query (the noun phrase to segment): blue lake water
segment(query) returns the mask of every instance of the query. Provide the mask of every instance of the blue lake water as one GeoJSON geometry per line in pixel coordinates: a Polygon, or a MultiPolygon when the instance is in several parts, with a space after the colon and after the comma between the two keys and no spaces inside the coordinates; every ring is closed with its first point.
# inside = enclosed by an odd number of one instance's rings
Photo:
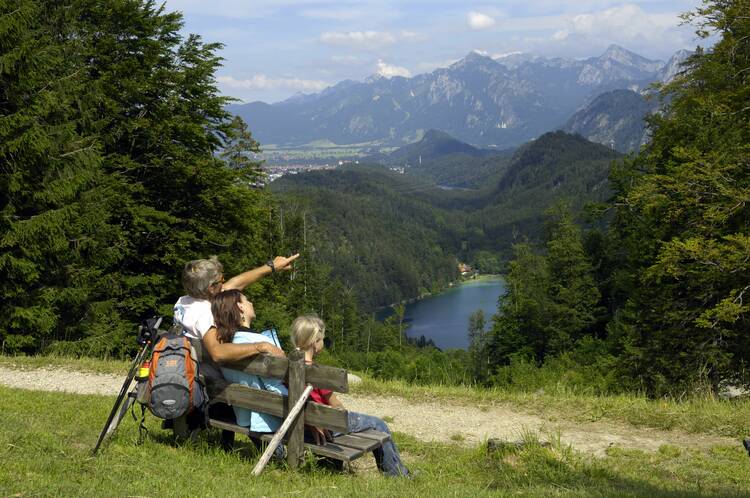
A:
{"type": "Polygon", "coordinates": [[[488,328],[492,316],[496,313],[498,300],[504,291],[504,282],[500,277],[472,280],[462,283],[439,294],[422,299],[406,306],[405,317],[408,327],[406,331],[407,336],[411,338],[418,338],[423,335],[434,342],[441,349],[455,348],[468,349],[468,327],[470,315],[478,309],[483,309],[488,328]]]}

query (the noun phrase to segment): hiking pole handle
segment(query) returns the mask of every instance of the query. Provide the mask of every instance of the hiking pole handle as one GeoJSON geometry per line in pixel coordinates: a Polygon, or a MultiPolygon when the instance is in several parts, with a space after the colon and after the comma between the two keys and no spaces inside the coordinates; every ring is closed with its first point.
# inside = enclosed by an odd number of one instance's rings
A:
{"type": "Polygon", "coordinates": [[[270,442],[252,472],[253,477],[259,475],[267,464],[270,458],[293,422],[302,409],[314,386],[308,384],[300,397],[290,411],[287,417],[270,442]]]}

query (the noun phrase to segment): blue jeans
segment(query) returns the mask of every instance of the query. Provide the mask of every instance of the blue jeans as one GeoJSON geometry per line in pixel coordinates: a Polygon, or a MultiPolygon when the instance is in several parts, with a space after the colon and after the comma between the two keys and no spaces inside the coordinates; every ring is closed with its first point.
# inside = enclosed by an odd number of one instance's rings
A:
{"type": "MultiPolygon", "coordinates": [[[[392,438],[383,443],[382,447],[374,448],[373,453],[378,467],[385,475],[392,476],[407,476],[409,473],[406,467],[402,464],[398,450],[392,438]]],[[[386,423],[380,418],[373,416],[355,412],[348,412],[348,426],[350,434],[371,429],[390,434],[392,433],[386,423]]]]}

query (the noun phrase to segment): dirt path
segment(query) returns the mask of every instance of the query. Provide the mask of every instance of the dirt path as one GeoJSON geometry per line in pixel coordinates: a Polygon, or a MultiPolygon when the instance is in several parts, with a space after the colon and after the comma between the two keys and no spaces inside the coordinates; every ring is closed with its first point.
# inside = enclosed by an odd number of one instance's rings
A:
{"type": "MultiPolygon", "coordinates": [[[[685,448],[704,448],[720,444],[737,445],[734,439],[706,435],[638,428],[611,422],[576,423],[568,421],[551,421],[519,411],[508,405],[479,408],[453,402],[415,402],[399,397],[367,396],[355,394],[340,396],[348,409],[387,418],[393,430],[409,434],[421,440],[446,442],[473,446],[488,438],[498,438],[506,440],[520,440],[523,433],[532,432],[544,440],[559,434],[562,443],[572,445],[576,450],[602,456],[610,446],[656,451],[662,445],[667,444],[685,448]]],[[[0,366],[0,384],[18,388],[91,394],[117,395],[123,380],[123,376],[66,371],[54,369],[16,370],[0,366]]]]}

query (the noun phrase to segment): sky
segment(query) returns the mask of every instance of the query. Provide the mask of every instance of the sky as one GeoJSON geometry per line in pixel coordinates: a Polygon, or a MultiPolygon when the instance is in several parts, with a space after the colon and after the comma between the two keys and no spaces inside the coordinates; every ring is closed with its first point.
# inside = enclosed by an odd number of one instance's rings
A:
{"type": "Polygon", "coordinates": [[[525,52],[548,57],[584,58],[601,55],[610,44],[616,44],[650,59],[666,60],[679,49],[693,49],[701,43],[691,26],[681,25],[680,14],[694,9],[701,4],[701,0],[635,0],[628,2],[604,0],[501,0],[479,2],[471,0],[336,0],[166,0],[166,9],[182,11],[185,20],[184,33],[197,33],[207,42],[222,42],[224,65],[217,73],[218,86],[222,93],[245,101],[277,102],[299,93],[315,93],[346,79],[361,81],[371,75],[408,77],[446,67],[474,50],[493,57],[516,52],[525,52]]]}

